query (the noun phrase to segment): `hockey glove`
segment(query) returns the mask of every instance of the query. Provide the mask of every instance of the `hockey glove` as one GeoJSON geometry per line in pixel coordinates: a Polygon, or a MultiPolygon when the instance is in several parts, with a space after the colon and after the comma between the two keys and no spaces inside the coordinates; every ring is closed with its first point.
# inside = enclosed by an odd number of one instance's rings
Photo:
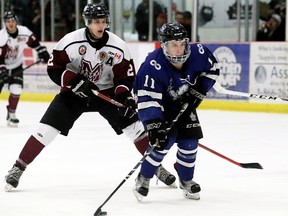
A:
{"type": "Polygon", "coordinates": [[[148,132],[149,142],[150,145],[155,145],[155,149],[158,150],[164,150],[167,144],[167,136],[165,123],[158,119],[155,119],[148,122],[146,127],[148,132]]]}
{"type": "Polygon", "coordinates": [[[38,52],[38,57],[42,62],[47,63],[50,57],[49,53],[47,52],[47,48],[44,46],[40,46],[36,48],[37,54],[38,52]]]}
{"type": "Polygon", "coordinates": [[[94,85],[90,80],[89,82],[88,78],[81,74],[76,74],[78,75],[69,82],[71,91],[77,95],[78,96],[84,98],[86,98],[90,96],[94,96],[94,95],[91,90],[92,89],[99,90],[96,85],[94,85]]]}
{"type": "Polygon", "coordinates": [[[1,92],[3,87],[6,82],[8,82],[8,77],[9,79],[8,72],[5,66],[4,66],[0,68],[0,94],[1,92]]]}
{"type": "Polygon", "coordinates": [[[119,115],[124,117],[131,118],[136,114],[136,106],[137,108],[135,101],[132,96],[130,92],[127,90],[115,96],[115,100],[125,105],[125,107],[119,107],[118,109],[119,115]]]}
{"type": "Polygon", "coordinates": [[[184,103],[188,102],[189,104],[189,108],[193,110],[197,108],[201,103],[205,97],[206,95],[207,94],[203,94],[194,89],[195,88],[190,87],[187,92],[183,95],[182,102],[184,103]]]}

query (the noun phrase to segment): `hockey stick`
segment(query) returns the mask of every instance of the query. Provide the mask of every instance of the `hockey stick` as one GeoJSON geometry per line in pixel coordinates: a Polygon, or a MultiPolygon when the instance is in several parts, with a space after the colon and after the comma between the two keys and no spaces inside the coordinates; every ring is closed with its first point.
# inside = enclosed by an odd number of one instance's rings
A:
{"type": "MultiPolygon", "coordinates": [[[[199,143],[199,146],[204,149],[226,160],[234,164],[243,168],[248,168],[263,169],[263,167],[258,163],[240,163],[233,160],[215,151],[214,150],[207,147],[202,144],[199,143]]],[[[100,97],[108,102],[109,102],[119,107],[124,107],[125,105],[116,101],[109,97],[95,90],[92,90],[92,92],[96,95],[100,97]]]]}
{"type": "Polygon", "coordinates": [[[284,101],[288,102],[288,99],[275,96],[271,96],[260,94],[248,93],[236,91],[228,90],[224,88],[217,82],[216,81],[213,87],[217,93],[232,95],[246,97],[260,99],[269,100],[280,101],[284,101]]]}
{"type": "Polygon", "coordinates": [[[41,59],[37,60],[36,62],[32,63],[24,68],[23,67],[23,71],[35,65],[40,63],[41,61],[41,59]]]}
{"type": "MultiPolygon", "coordinates": [[[[130,177],[143,162],[146,158],[148,156],[149,156],[156,146],[156,144],[154,144],[144,155],[141,159],[133,168],[121,182],[106,199],[98,208],[95,212],[94,215],[95,216],[102,216],[107,215],[107,212],[101,210],[101,209],[111,198],[118,190],[130,177]]],[[[184,103],[180,111],[173,121],[170,124],[167,128],[166,131],[168,133],[185,111],[187,109],[188,105],[188,103],[184,103]]]]}
{"type": "Polygon", "coordinates": [[[93,94],[107,101],[108,102],[109,102],[117,106],[118,107],[125,107],[125,105],[109,97],[104,94],[103,94],[96,90],[92,89],[93,94]]]}
{"type": "Polygon", "coordinates": [[[241,163],[231,159],[219,153],[214,150],[207,147],[202,144],[199,143],[198,145],[202,148],[222,158],[234,164],[243,168],[261,169],[263,169],[263,167],[258,163],[257,162],[253,163],[241,163]]]}

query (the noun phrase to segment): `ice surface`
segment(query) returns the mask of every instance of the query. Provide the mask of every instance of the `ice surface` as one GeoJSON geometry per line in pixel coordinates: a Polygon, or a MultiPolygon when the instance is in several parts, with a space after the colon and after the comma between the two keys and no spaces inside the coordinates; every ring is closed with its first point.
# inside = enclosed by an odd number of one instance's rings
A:
{"type": "MultiPolygon", "coordinates": [[[[205,150],[200,148],[197,156],[195,176],[194,180],[200,184],[202,188],[200,201],[188,200],[183,197],[181,189],[169,189],[160,182],[156,183],[156,179],[151,180],[151,185],[149,193],[142,203],[137,202],[132,191],[138,169],[104,206],[102,210],[108,212],[108,216],[185,216],[189,215],[200,216],[288,216],[288,159],[287,155],[288,151],[287,135],[288,131],[288,115],[283,114],[212,111],[200,110],[199,115],[205,137],[199,142],[241,163],[258,162],[263,166],[265,170],[245,169],[237,166],[205,150]]],[[[141,158],[133,144],[123,135],[117,137],[105,120],[96,113],[89,113],[82,116],[75,124],[68,137],[58,136],[32,163],[23,174],[18,188],[8,193],[0,189],[0,216],[92,216],[96,210],[120,183],[141,158]]],[[[47,107],[49,103],[20,102],[17,115],[20,120],[19,128],[7,128],[6,123],[6,101],[0,101],[0,175],[2,179],[2,189],[5,184],[4,177],[12,166],[29,136],[34,130],[47,107]]],[[[171,150],[163,162],[164,166],[175,174],[172,166],[175,160],[176,145],[171,150]]]]}

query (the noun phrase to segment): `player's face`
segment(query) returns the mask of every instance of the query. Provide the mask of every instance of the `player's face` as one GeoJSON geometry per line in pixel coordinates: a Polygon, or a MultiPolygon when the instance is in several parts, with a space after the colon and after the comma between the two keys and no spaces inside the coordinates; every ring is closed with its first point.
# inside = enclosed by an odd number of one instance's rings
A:
{"type": "Polygon", "coordinates": [[[107,27],[107,19],[103,18],[99,19],[92,19],[89,25],[89,28],[92,35],[96,38],[102,38],[105,30],[107,27]]]}
{"type": "Polygon", "coordinates": [[[183,55],[185,51],[186,41],[184,40],[179,41],[173,40],[167,42],[167,51],[168,55],[173,56],[181,56],[183,55]]]}
{"type": "Polygon", "coordinates": [[[14,19],[7,19],[5,22],[5,24],[6,28],[9,33],[13,33],[16,32],[17,28],[17,21],[14,19]]]}

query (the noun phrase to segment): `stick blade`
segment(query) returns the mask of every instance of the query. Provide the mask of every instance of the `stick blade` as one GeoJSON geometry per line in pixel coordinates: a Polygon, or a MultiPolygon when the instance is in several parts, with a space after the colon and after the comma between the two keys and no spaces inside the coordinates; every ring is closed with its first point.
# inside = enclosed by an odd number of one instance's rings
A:
{"type": "Polygon", "coordinates": [[[98,208],[94,214],[94,216],[103,216],[107,215],[107,212],[101,210],[101,208],[98,208]]]}
{"type": "Polygon", "coordinates": [[[262,165],[261,165],[258,163],[240,163],[240,166],[244,168],[259,169],[263,169],[262,165]]]}

